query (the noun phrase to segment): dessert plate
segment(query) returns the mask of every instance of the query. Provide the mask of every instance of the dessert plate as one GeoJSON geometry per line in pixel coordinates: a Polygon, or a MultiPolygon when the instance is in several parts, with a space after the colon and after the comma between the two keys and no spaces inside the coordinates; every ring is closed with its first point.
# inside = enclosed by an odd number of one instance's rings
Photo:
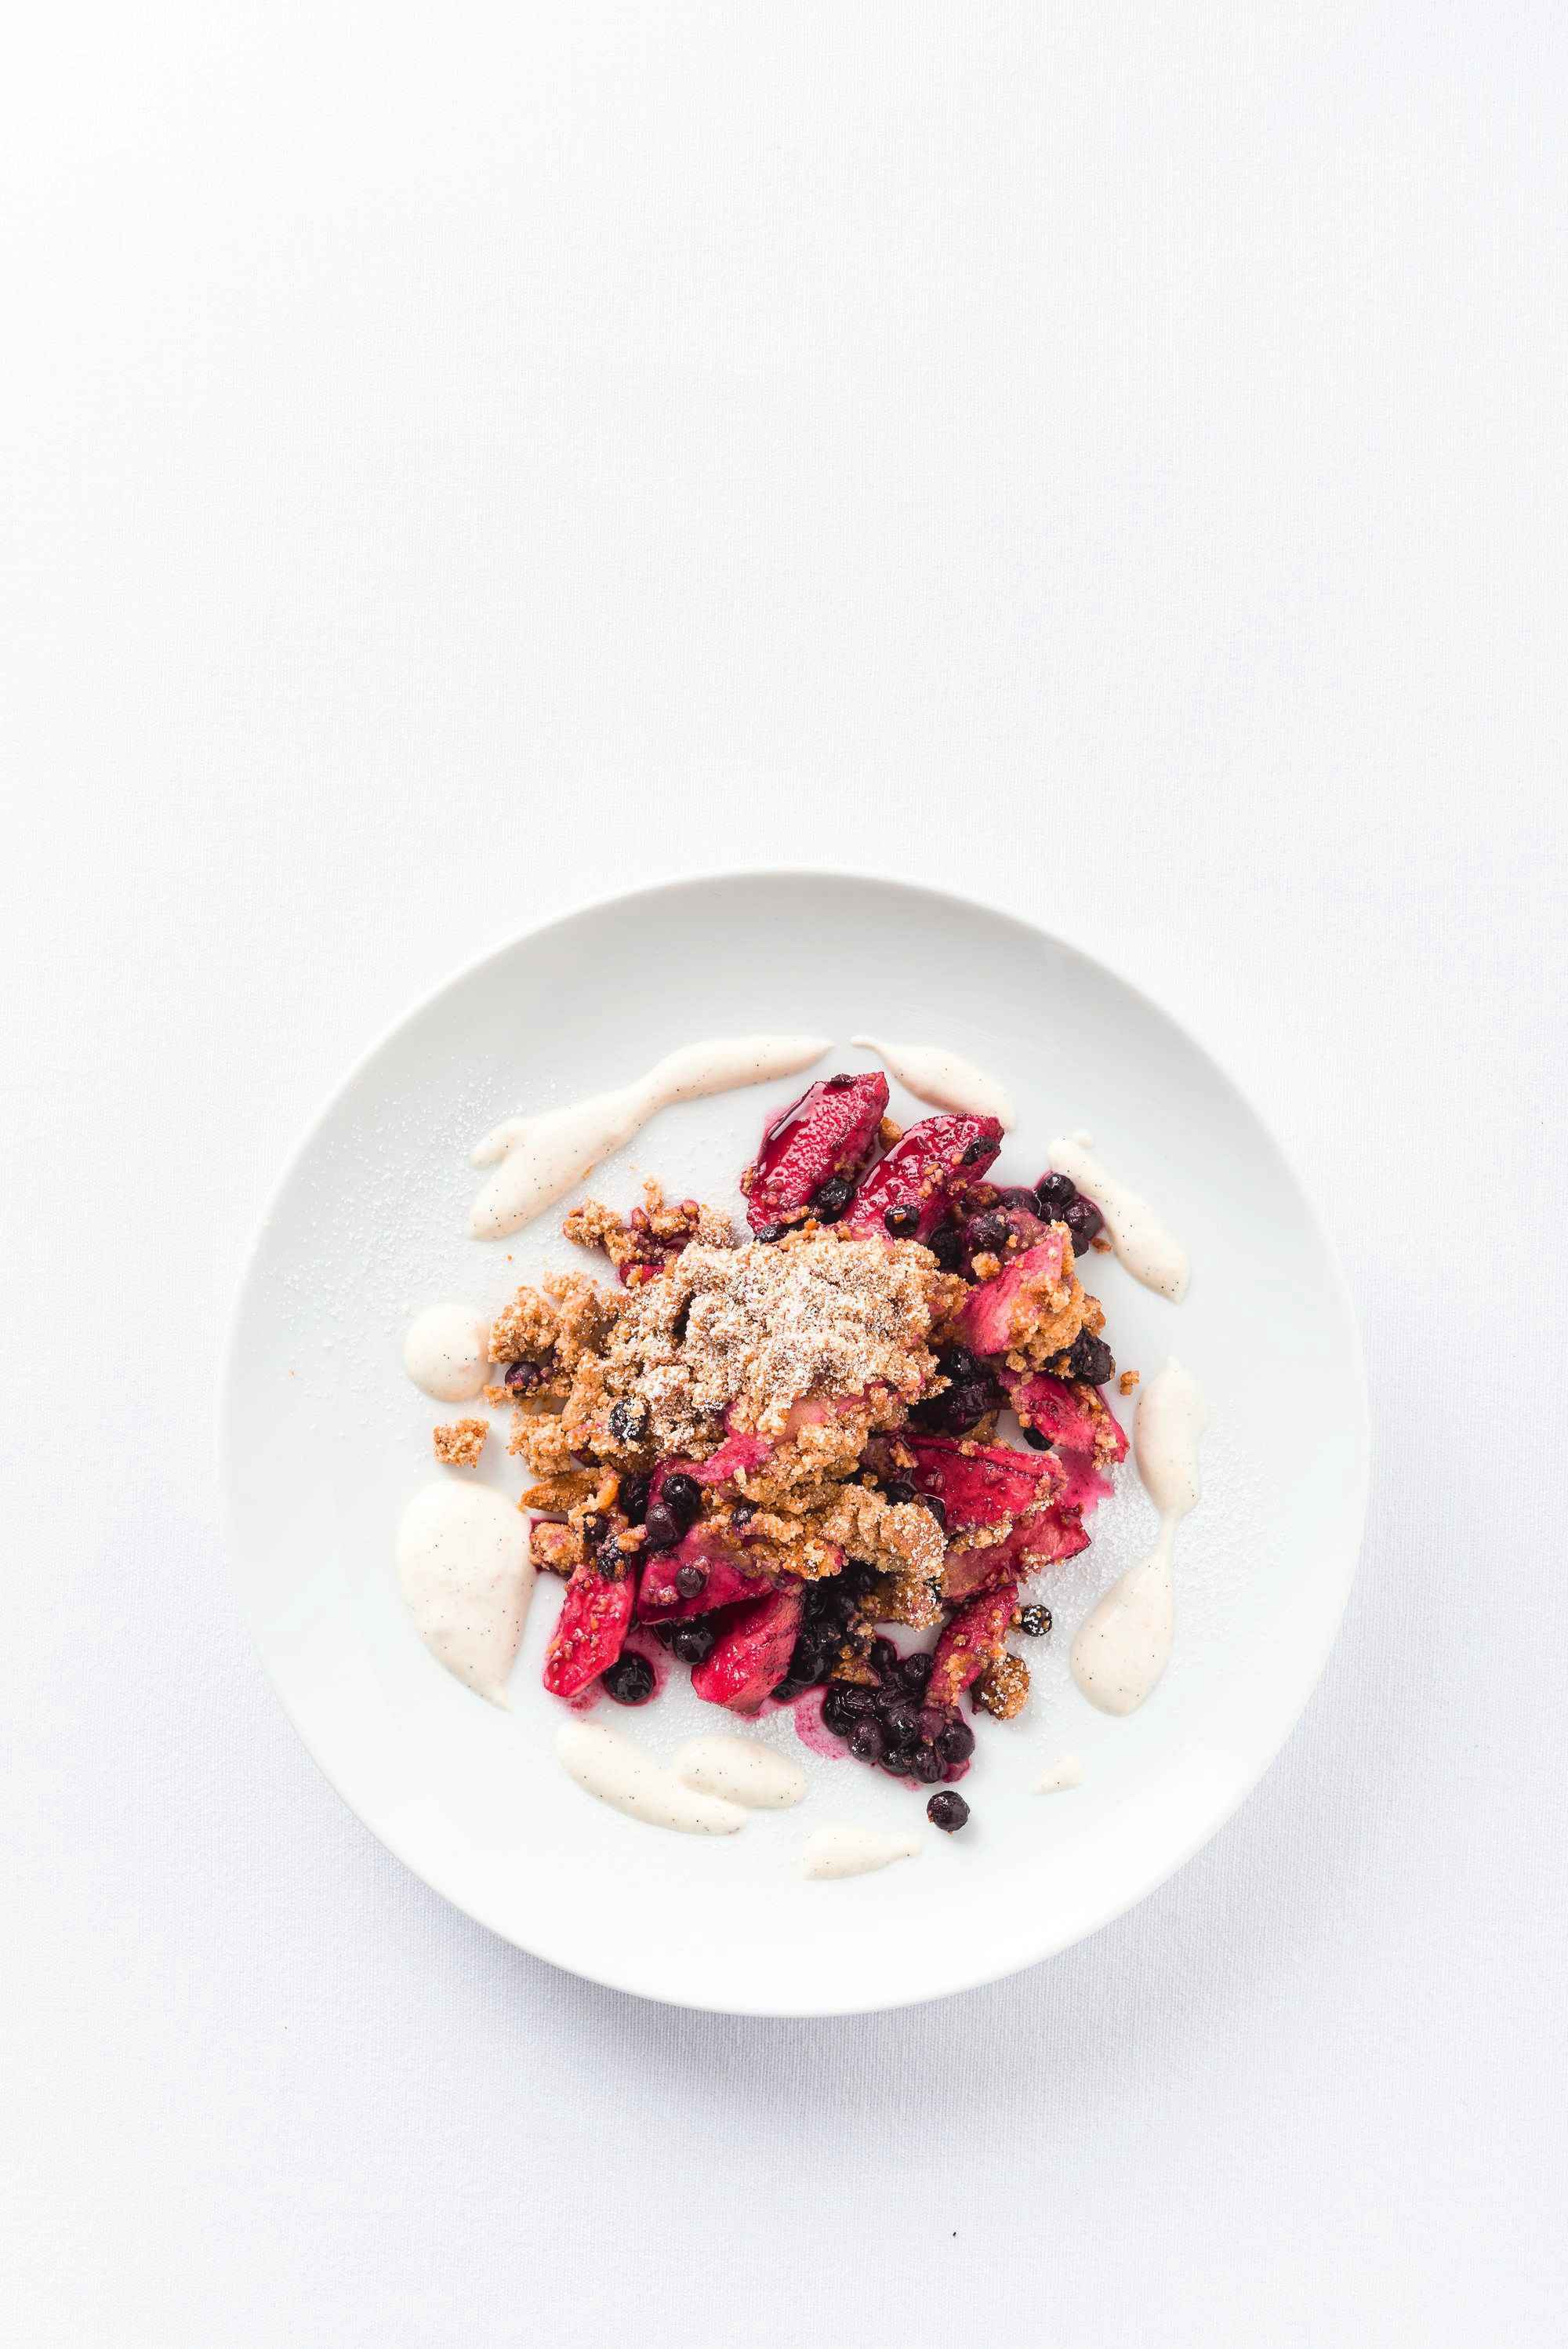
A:
{"type": "MultiPolygon", "coordinates": [[[[607,1985],[694,2007],[777,2016],[892,2007],[984,1982],[1062,1950],[1140,1900],[1210,1838],[1259,1779],[1305,1705],[1340,1621],[1361,1537],[1367,1448],[1363,1378],[1352,1311],[1328,1246],[1281,1154],[1233,1085],[1164,1012],[1099,963],[1038,929],[951,896],[867,879],[782,873],[683,882],[581,911],[521,938],[458,977],[400,1023],[347,1081],[296,1154],[261,1226],[237,1305],[222,1392],[225,1489],[242,1598],[266,1666],[300,1734],[339,1794],[393,1852],[459,1908],[523,1949],[607,1985]],[[1129,1461],[1087,1551],[1037,1587],[1056,1616],[1052,1638],[1026,1642],[1035,1694],[1016,1722],[980,1724],[966,1830],[949,1839],[924,1825],[923,1797],[865,1767],[808,1754],[782,1711],[758,1733],[804,1761],[807,1801],[718,1838],[663,1832],[593,1801],[554,1759],[560,1708],[539,1683],[561,1586],[541,1577],[504,1712],[445,1673],[420,1643],[398,1599],[393,1545],[403,1506],[431,1476],[432,1406],[403,1375],[401,1339],[414,1312],[449,1297],[493,1314],[522,1279],[583,1261],[559,1238],[560,1209],[495,1244],[469,1237],[472,1145],[501,1119],[626,1082],[677,1044],[749,1032],[820,1033],[836,1045],[812,1073],[873,1061],[847,1040],[866,1033],[950,1048],[1005,1084],[1017,1112],[995,1179],[1033,1182],[1056,1134],[1087,1126],[1103,1160],[1153,1203],[1191,1251],[1192,1283],[1180,1306],[1139,1286],[1107,1255],[1090,1259],[1118,1362],[1150,1376],[1173,1353],[1195,1374],[1209,1402],[1201,1499],[1177,1550],[1177,1631],[1171,1666],[1150,1702],[1127,1719],[1092,1710],[1067,1670],[1072,1635],[1100,1591],[1151,1547],[1157,1521],[1129,1461]],[[805,1880],[798,1863],[810,1831],[839,1823],[920,1835],[919,1857],[851,1880],[805,1880]],[[1082,1762],[1081,1785],[1036,1792],[1066,1754],[1082,1762]]],[[[669,1191],[740,1208],[734,1174],[804,1077],[665,1109],[583,1188],[624,1206],[654,1173],[669,1191]]],[[[676,1673],[656,1705],[597,1713],[658,1753],[719,1722],[676,1673]]],[[[515,1497],[523,1479],[498,1424],[476,1477],[515,1497]]],[[[907,1122],[920,1108],[895,1084],[892,1110],[907,1122]]]]}

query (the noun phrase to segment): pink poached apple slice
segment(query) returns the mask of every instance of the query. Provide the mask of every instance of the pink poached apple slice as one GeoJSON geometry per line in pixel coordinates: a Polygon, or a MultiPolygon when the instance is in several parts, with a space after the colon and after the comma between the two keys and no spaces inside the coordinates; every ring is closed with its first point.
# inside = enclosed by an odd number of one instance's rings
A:
{"type": "Polygon", "coordinates": [[[773,1689],[786,1675],[803,1613],[804,1593],[799,1582],[789,1582],[737,1609],[707,1659],[692,1670],[691,1685],[698,1697],[739,1713],[755,1713],[773,1689]]]}
{"type": "Polygon", "coordinates": [[[547,1692],[567,1700],[579,1694],[620,1656],[631,1621],[636,1593],[636,1576],[628,1572],[614,1582],[602,1579],[595,1562],[590,1557],[576,1568],[568,1583],[562,1610],[548,1647],[542,1676],[547,1692]]]}
{"type": "Polygon", "coordinates": [[[950,1534],[999,1525],[1047,1505],[1060,1489],[1066,1472],[1048,1453],[1023,1453],[1008,1446],[985,1445],[956,1438],[907,1435],[902,1440],[914,1460],[909,1476],[919,1491],[941,1501],[950,1534]]]}
{"type": "Polygon", "coordinates": [[[748,1196],[748,1221],[754,1234],[804,1218],[822,1185],[831,1182],[851,1183],[872,1154],[888,1103],[888,1081],[881,1071],[857,1075],[841,1073],[813,1084],[775,1120],[763,1135],[756,1161],[742,1174],[741,1187],[748,1196]]]}
{"type": "Polygon", "coordinates": [[[981,1357],[1004,1355],[1025,1343],[1047,1315],[1058,1310],[1068,1284],[1067,1239],[1060,1226],[1048,1226],[1046,1237],[1007,1262],[1001,1273],[971,1290],[954,1320],[954,1331],[958,1341],[981,1357]]]}
{"type": "Polygon", "coordinates": [[[1102,1465],[1118,1465],[1126,1456],[1129,1443],[1125,1433],[1098,1390],[1043,1372],[1022,1375],[1004,1371],[1001,1375],[1020,1423],[1033,1429],[1065,1453],[1077,1454],[1102,1465]]]}
{"type": "Polygon", "coordinates": [[[1016,1576],[1007,1574],[995,1588],[970,1600],[954,1615],[938,1640],[925,1696],[927,1705],[952,1706],[965,1689],[1006,1651],[1006,1640],[1016,1600],[1016,1576]]]}
{"type": "Polygon", "coordinates": [[[745,1544],[712,1529],[696,1526],[671,1549],[653,1555],[643,1571],[636,1601],[637,1619],[642,1621],[673,1620],[705,1613],[737,1602],[750,1601],[771,1591],[776,1577],[760,1565],[748,1568],[745,1544]],[[676,1578],[682,1568],[699,1568],[707,1578],[700,1589],[688,1596],[682,1592],[676,1578]]]}
{"type": "Polygon", "coordinates": [[[965,1600],[1006,1578],[1028,1578],[1078,1553],[1088,1546],[1089,1537],[1078,1508],[1064,1502],[1030,1513],[999,1544],[949,1550],[944,1581],[944,1596],[952,1602],[965,1600]]]}
{"type": "Polygon", "coordinates": [[[926,1240],[957,1198],[985,1175],[999,1152],[1004,1129],[995,1118],[944,1114],[917,1122],[863,1178],[842,1219],[841,1228],[857,1237],[878,1237],[926,1240]]]}

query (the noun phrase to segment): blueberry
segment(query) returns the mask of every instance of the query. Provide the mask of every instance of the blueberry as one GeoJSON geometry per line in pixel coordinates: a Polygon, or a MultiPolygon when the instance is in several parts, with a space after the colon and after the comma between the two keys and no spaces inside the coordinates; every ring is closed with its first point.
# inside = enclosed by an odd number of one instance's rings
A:
{"type": "Polygon", "coordinates": [[[916,1496],[932,1515],[940,1527],[945,1532],[947,1526],[947,1516],[945,1506],[937,1495],[923,1493],[916,1496]]]}
{"type": "Polygon", "coordinates": [[[676,1587],[682,1598],[689,1599],[698,1596],[707,1585],[708,1577],[707,1568],[696,1563],[687,1563],[677,1568],[675,1577],[676,1587]]]}
{"type": "Polygon", "coordinates": [[[886,1737],[881,1723],[872,1718],[862,1718],[853,1723],[847,1740],[851,1752],[861,1761],[873,1764],[881,1763],[886,1751],[886,1737]]]}
{"type": "Polygon", "coordinates": [[[955,1273],[962,1266],[965,1251],[961,1235],[951,1226],[945,1226],[932,1234],[924,1243],[934,1255],[941,1269],[955,1273]]]}
{"type": "Polygon", "coordinates": [[[744,1527],[750,1524],[756,1514],[756,1505],[744,1499],[738,1499],[733,1504],[731,1513],[732,1523],[738,1527],[744,1527]]]}
{"type": "Polygon", "coordinates": [[[695,1521],[700,1506],[701,1488],[694,1478],[686,1474],[677,1472],[665,1476],[661,1486],[661,1500],[673,1513],[684,1529],[688,1529],[695,1521]]]}
{"type": "Polygon", "coordinates": [[[915,1711],[909,1705],[901,1702],[888,1705],[883,1711],[882,1719],[890,1744],[907,1746],[914,1743],[919,1733],[919,1718],[915,1711]]]}
{"type": "Polygon", "coordinates": [[[966,1433],[985,1413],[998,1407],[1003,1400],[1002,1390],[990,1368],[964,1347],[945,1349],[938,1357],[938,1370],[950,1382],[944,1390],[917,1404],[911,1413],[912,1423],[931,1432],[955,1434],[966,1433]]]}
{"type": "Polygon", "coordinates": [[[1026,1445],[1037,1451],[1045,1451],[1050,1449],[1050,1439],[1037,1429],[1025,1426],[1023,1430],[1024,1439],[1026,1445]]]}
{"type": "Polygon", "coordinates": [[[797,1640],[790,1661],[789,1676],[804,1687],[815,1684],[822,1676],[824,1660],[820,1648],[815,1640],[803,1636],[797,1640]]]}
{"type": "Polygon", "coordinates": [[[927,1744],[923,1744],[915,1749],[913,1766],[916,1780],[929,1785],[938,1783],[944,1776],[946,1765],[939,1753],[927,1744]]]}
{"type": "Polygon", "coordinates": [[[1027,1604],[1021,1609],[1016,1619],[1018,1630],[1029,1637],[1044,1637],[1050,1633],[1053,1620],[1049,1609],[1041,1604],[1027,1604]]]}
{"type": "Polygon", "coordinates": [[[843,1176],[835,1176],[823,1183],[813,1195],[810,1204],[813,1214],[821,1221],[831,1222],[841,1216],[853,1195],[855,1186],[852,1181],[843,1176]]]}
{"type": "Polygon", "coordinates": [[[808,1607],[819,1623],[835,1636],[841,1636],[855,1614],[855,1599],[851,1590],[844,1587],[841,1578],[833,1577],[810,1586],[808,1607]]]}
{"type": "Polygon", "coordinates": [[[909,1776],[912,1771],[912,1757],[909,1748],[891,1749],[883,1755],[880,1766],[890,1775],[902,1778],[909,1776]]]}
{"type": "Polygon", "coordinates": [[[916,1651],[904,1659],[902,1667],[902,1678],[905,1688],[913,1697],[923,1696],[930,1679],[934,1660],[932,1654],[926,1651],[916,1651]]]}
{"type": "Polygon", "coordinates": [[[665,1619],[652,1625],[653,1635],[659,1644],[667,1650],[673,1647],[679,1626],[665,1619]]]}
{"type": "Polygon", "coordinates": [[[590,1549],[596,1551],[611,1530],[609,1518],[597,1512],[588,1512],[581,1521],[581,1529],[584,1540],[590,1549]]]}
{"type": "Polygon", "coordinates": [[[1100,1209],[1091,1201],[1079,1195],[1064,1212],[1060,1219],[1066,1224],[1071,1237],[1075,1252],[1080,1253],[1086,1250],[1103,1226],[1104,1218],[1100,1209]]]}
{"type": "Polygon", "coordinates": [[[1002,1187],[997,1194],[998,1204],[1003,1206],[1021,1209],[1032,1215],[1039,1214],[1039,1198],[1036,1190],[1024,1186],[1013,1185],[1002,1187]]]}
{"type": "Polygon", "coordinates": [[[886,1499],[892,1505],[906,1504],[914,1501],[917,1497],[915,1485],[904,1479],[894,1479],[885,1484],[882,1488],[886,1499]]]}
{"type": "Polygon", "coordinates": [[[931,1796],[926,1806],[928,1819],[945,1833],[956,1832],[967,1823],[970,1816],[969,1806],[962,1796],[951,1789],[944,1789],[931,1796]]]}
{"type": "Polygon", "coordinates": [[[804,1694],[810,1682],[791,1674],[775,1685],[770,1693],[774,1701],[781,1704],[791,1703],[804,1694]]]}
{"type": "Polygon", "coordinates": [[[971,1218],[965,1228],[965,1237],[973,1252],[997,1253],[1004,1249],[1011,1234],[1011,1226],[1005,1213],[998,1209],[988,1211],[971,1218]]]}
{"type": "Polygon", "coordinates": [[[968,1144],[963,1153],[960,1162],[961,1165],[970,1165],[995,1154],[995,1145],[987,1136],[978,1136],[968,1144]]]}
{"type": "Polygon", "coordinates": [[[717,1630],[704,1620],[680,1622],[672,1629],[671,1642],[673,1651],[679,1660],[690,1666],[702,1663],[711,1652],[717,1637],[717,1630]]]}
{"type": "Polygon", "coordinates": [[[1068,1355],[1067,1374],[1072,1380],[1093,1386],[1102,1386],[1114,1373],[1115,1362],[1110,1350],[1101,1338],[1087,1329],[1081,1330],[1068,1355]]]}
{"type": "Polygon", "coordinates": [[[505,1369],[504,1382],[506,1388],[514,1394],[529,1393],[541,1383],[544,1374],[542,1365],[526,1361],[519,1361],[511,1363],[505,1369]]]}
{"type": "Polygon", "coordinates": [[[964,1433],[980,1415],[985,1404],[971,1411],[976,1390],[965,1385],[947,1388],[916,1404],[910,1413],[911,1424],[923,1432],[953,1434],[964,1433]]]}
{"type": "Polygon", "coordinates": [[[860,1683],[848,1682],[836,1684],[842,1688],[842,1706],[847,1716],[852,1719],[868,1716],[875,1711],[877,1700],[876,1692],[860,1683]]]}
{"type": "Polygon", "coordinates": [[[617,1444],[629,1446],[638,1444],[645,1435],[649,1419],[649,1407],[645,1400],[640,1397],[622,1399],[613,1406],[609,1414],[609,1429],[612,1436],[617,1444]]]}
{"type": "Polygon", "coordinates": [[[954,1432],[966,1433],[988,1412],[996,1407],[996,1399],[989,1380],[967,1380],[959,1382],[949,1390],[946,1396],[949,1416],[954,1426],[954,1432]]]}
{"type": "Polygon", "coordinates": [[[822,1719],[825,1726],[833,1733],[846,1739],[853,1724],[855,1715],[849,1702],[849,1684],[834,1682],[830,1684],[822,1707],[822,1719]]]}
{"type": "Polygon", "coordinates": [[[857,1080],[853,1073],[840,1071],[823,1081],[825,1091],[841,1091],[848,1089],[854,1085],[857,1080]]]}
{"type": "Polygon", "coordinates": [[[916,1204],[905,1204],[889,1207],[884,1214],[883,1219],[885,1227],[891,1236],[896,1238],[912,1238],[918,1232],[922,1211],[916,1204]]]}
{"type": "Polygon", "coordinates": [[[602,1677],[605,1692],[616,1702],[624,1705],[636,1705],[646,1702],[654,1692],[656,1677],[652,1663],[641,1654],[631,1652],[623,1655],[606,1669],[602,1677]]]}
{"type": "Polygon", "coordinates": [[[870,1663],[883,1682],[897,1677],[900,1661],[899,1653],[894,1644],[885,1637],[877,1637],[872,1641],[870,1652],[870,1663]]]}
{"type": "Polygon", "coordinates": [[[621,1477],[618,1501],[629,1522],[634,1525],[642,1524],[645,1516],[652,1480],[645,1473],[621,1477]]]}
{"type": "Polygon", "coordinates": [[[596,1556],[597,1573],[605,1581],[614,1581],[621,1578],[625,1568],[625,1556],[616,1539],[612,1537],[604,1539],[598,1548],[596,1556]]]}
{"type": "Polygon", "coordinates": [[[939,1732],[934,1743],[937,1753],[945,1764],[952,1765],[966,1761],[975,1751],[975,1738],[974,1731],[961,1720],[954,1718],[939,1732]]]}
{"type": "Polygon", "coordinates": [[[649,1504],[645,1515],[645,1546],[649,1551],[664,1550],[673,1547],[681,1540],[684,1529],[675,1512],[666,1501],[661,1499],[649,1504]]]}
{"type": "Polygon", "coordinates": [[[1036,1186],[1039,1215],[1047,1221],[1062,1220],[1068,1208],[1078,1195],[1075,1185],[1063,1174],[1048,1171],[1039,1180],[1036,1186]]]}
{"type": "Polygon", "coordinates": [[[773,1222],[766,1225],[758,1229],[754,1236],[758,1242],[763,1244],[771,1244],[781,1238],[787,1227],[782,1222],[773,1222]]]}

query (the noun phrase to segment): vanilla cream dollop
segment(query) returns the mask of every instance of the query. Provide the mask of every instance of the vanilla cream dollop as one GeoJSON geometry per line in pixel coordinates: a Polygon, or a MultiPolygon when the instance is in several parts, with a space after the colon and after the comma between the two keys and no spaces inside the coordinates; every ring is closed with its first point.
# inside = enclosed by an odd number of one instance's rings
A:
{"type": "Polygon", "coordinates": [[[671,1764],[676,1775],[686,1785],[749,1808],[785,1809],[800,1803],[808,1790],[808,1777],[798,1763],[757,1741],[719,1734],[695,1737],[679,1747],[671,1764]]]}
{"type": "Polygon", "coordinates": [[[479,1396],[487,1381],[489,1323],[475,1309],[462,1303],[444,1302],[428,1307],[415,1317],[405,1336],[403,1363],[409,1379],[432,1399],[450,1403],[471,1400],[479,1396]]]}
{"type": "Polygon", "coordinates": [[[863,1035],[851,1040],[858,1047],[876,1052],[891,1074],[918,1099],[939,1110],[994,1117],[1006,1128],[1014,1124],[1011,1099],[1001,1083],[959,1054],[941,1047],[892,1042],[863,1035]]]}
{"type": "Polygon", "coordinates": [[[921,1838],[914,1835],[890,1835],[849,1825],[828,1825],[815,1831],[807,1840],[801,1854],[802,1871],[808,1878],[838,1878],[880,1869],[899,1859],[919,1856],[922,1848],[921,1838]]]}
{"type": "Polygon", "coordinates": [[[1135,1423],[1134,1453],[1140,1478],[1161,1515],[1160,1536],[1151,1555],[1123,1575],[1100,1599],[1079,1630],[1072,1649],[1071,1668],[1080,1691],[1101,1711],[1125,1715],[1141,1705],[1158,1684],[1170,1661],[1174,1626],[1172,1557],[1176,1527],[1199,1499],[1198,1442],[1206,1423],[1206,1409],[1195,1380],[1172,1359],[1142,1392],[1135,1423]]]}
{"type": "Polygon", "coordinates": [[[415,1495],[405,1509],[397,1539],[397,1560],[403,1598],[422,1641],[448,1670],[492,1703],[507,1708],[506,1680],[516,1657],[534,1578],[527,1518],[513,1506],[488,1487],[453,1481],[430,1484],[415,1495]]]}
{"type": "Polygon", "coordinates": [[[493,1129],[473,1150],[472,1164],[497,1168],[473,1203],[469,1230],[476,1239],[496,1239],[515,1231],[562,1197],[665,1106],[790,1075],[807,1067],[828,1050],[828,1040],[800,1036],[758,1035],[699,1042],[673,1052],[632,1084],[559,1109],[506,1121],[493,1129]]]}
{"type": "Polygon", "coordinates": [[[692,1787],[620,1732],[587,1720],[566,1721],[556,1734],[555,1748],[558,1759],[580,1788],[628,1816],[666,1829],[695,1834],[732,1835],[747,1823],[746,1808],[692,1787]]]}
{"type": "Polygon", "coordinates": [[[1079,1133],[1058,1138],[1050,1144],[1048,1166],[1068,1177],[1082,1194],[1100,1208],[1113,1250],[1127,1270],[1143,1284],[1178,1303],[1185,1294],[1191,1269],[1187,1252],[1141,1196],[1109,1173],[1092,1152],[1090,1136],[1079,1133]]]}

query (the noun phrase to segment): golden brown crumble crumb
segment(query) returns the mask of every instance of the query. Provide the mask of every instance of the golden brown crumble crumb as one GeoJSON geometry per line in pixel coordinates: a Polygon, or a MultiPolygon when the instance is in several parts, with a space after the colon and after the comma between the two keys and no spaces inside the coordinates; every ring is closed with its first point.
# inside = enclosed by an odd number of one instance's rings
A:
{"type": "Polygon", "coordinates": [[[490,1327],[490,1360],[508,1365],[527,1365],[528,1384],[512,1394],[514,1402],[525,1393],[530,1399],[563,1398],[570,1390],[572,1373],[584,1357],[602,1350],[623,1303],[616,1292],[602,1290],[581,1275],[570,1274],[547,1280],[543,1293],[524,1286],[490,1327]]]}
{"type": "Polygon", "coordinates": [[[1118,1380],[1119,1391],[1124,1396],[1131,1393],[1140,1382],[1140,1373],[1135,1370],[1121,1371],[1118,1380]]]}
{"type": "Polygon", "coordinates": [[[524,1457],[538,1476],[562,1474],[573,1465],[570,1440],[562,1417],[546,1413],[531,1413],[520,1409],[514,1413],[512,1428],[508,1444],[509,1453],[524,1457]]]}
{"type": "Polygon", "coordinates": [[[437,1425],[432,1433],[436,1460],[449,1465],[468,1466],[477,1464],[483,1451],[490,1432],[488,1423],[477,1418],[463,1418],[454,1423],[437,1425]]]}
{"type": "Polygon", "coordinates": [[[585,1557],[585,1547],[580,1529],[576,1526],[539,1518],[530,1527],[530,1547],[533,1564],[538,1570],[556,1574],[568,1578],[585,1557]]]}
{"type": "Polygon", "coordinates": [[[729,1216],[690,1197],[674,1206],[666,1204],[661,1185],[651,1177],[644,1184],[645,1204],[624,1218],[599,1202],[591,1199],[567,1216],[562,1228],[568,1241],[605,1254],[628,1288],[657,1278],[672,1257],[695,1239],[708,1247],[727,1247],[734,1246],[734,1234],[729,1216]]]}
{"type": "Polygon", "coordinates": [[[603,1480],[602,1471],[573,1468],[546,1477],[529,1487],[522,1495],[520,1506],[526,1509],[555,1514],[566,1514],[578,1503],[597,1493],[603,1480]]]}
{"type": "Polygon", "coordinates": [[[582,1274],[569,1274],[547,1279],[545,1289],[558,1317],[554,1350],[561,1370],[571,1373],[584,1358],[602,1350],[622,1309],[624,1301],[614,1291],[602,1289],[582,1274]]]}
{"type": "Polygon", "coordinates": [[[492,1361],[507,1364],[524,1361],[543,1366],[551,1363],[560,1320],[552,1303],[533,1288],[523,1287],[518,1290],[512,1303],[496,1318],[491,1327],[490,1350],[492,1361]]]}
{"type": "Polygon", "coordinates": [[[968,1284],[959,1275],[937,1271],[930,1282],[930,1304],[934,1328],[945,1323],[959,1310],[969,1293],[968,1284]]]}
{"type": "Polygon", "coordinates": [[[1030,1682],[1028,1668],[1022,1659],[1007,1651],[980,1674],[974,1684],[975,1702],[996,1720],[1015,1718],[1027,1701],[1030,1682]]]}

